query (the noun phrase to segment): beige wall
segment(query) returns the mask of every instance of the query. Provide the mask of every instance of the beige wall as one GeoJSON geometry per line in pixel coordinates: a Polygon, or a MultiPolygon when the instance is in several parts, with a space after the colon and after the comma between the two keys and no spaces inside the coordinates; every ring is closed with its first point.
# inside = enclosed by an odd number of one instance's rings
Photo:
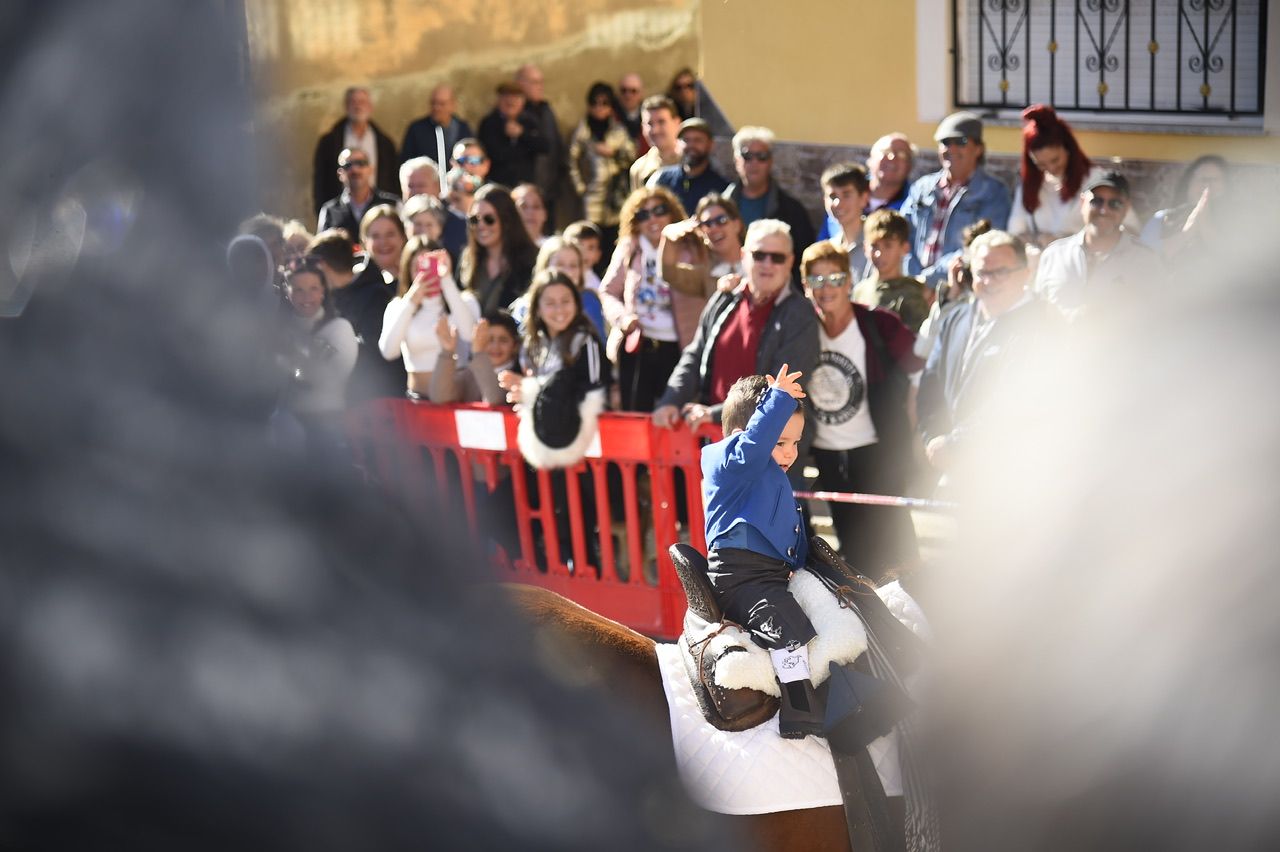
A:
{"type": "MultiPolygon", "coordinates": [[[[934,123],[918,120],[916,55],[917,3],[912,0],[806,0],[802,3],[783,3],[776,0],[736,0],[703,3],[700,10],[701,75],[732,125],[765,124],[782,138],[816,143],[869,145],[882,134],[896,129],[907,133],[917,144],[931,146],[934,123]]],[[[1280,141],[1274,136],[1211,136],[1081,131],[1078,135],[1090,156],[1185,161],[1205,153],[1219,153],[1236,162],[1280,164],[1280,141]]],[[[1017,127],[991,127],[988,132],[988,146],[994,153],[1016,153],[1021,149],[1017,127]]],[[[1280,64],[1273,57],[1268,82],[1271,105],[1278,104],[1275,90],[1280,64]]],[[[949,93],[949,57],[937,82],[922,81],[949,93]]],[[[1273,45],[1277,21],[1271,23],[1273,45]]]]}
{"type": "Polygon", "coordinates": [[[558,0],[413,2],[409,0],[247,0],[248,39],[255,86],[255,129],[261,145],[260,192],[262,207],[314,224],[310,196],[312,158],[316,138],[342,116],[342,90],[354,83],[368,84],[376,98],[374,121],[399,144],[409,121],[425,114],[430,88],[444,81],[458,88],[461,114],[474,125],[493,105],[493,87],[526,62],[537,62],[545,71],[548,99],[567,130],[583,116],[586,88],[598,78],[614,84],[624,71],[639,71],[651,91],[663,89],[676,69],[697,63],[696,0],[558,0]]]}

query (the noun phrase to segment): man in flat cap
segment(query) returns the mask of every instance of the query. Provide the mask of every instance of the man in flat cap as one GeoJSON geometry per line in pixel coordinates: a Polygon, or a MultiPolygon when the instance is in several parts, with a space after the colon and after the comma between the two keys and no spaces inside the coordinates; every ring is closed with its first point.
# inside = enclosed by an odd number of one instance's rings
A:
{"type": "Polygon", "coordinates": [[[995,230],[1006,227],[1011,205],[1009,190],[998,180],[986,174],[982,167],[985,157],[982,120],[974,113],[961,111],[947,116],[939,125],[935,133],[942,169],[918,179],[912,186],[900,211],[912,225],[912,273],[922,275],[928,284],[935,288],[946,281],[948,265],[962,252],[962,230],[980,219],[988,219],[995,230]]]}
{"type": "Polygon", "coordinates": [[[543,135],[536,117],[526,109],[527,99],[523,88],[515,81],[504,81],[496,87],[497,102],[495,107],[480,123],[478,129],[479,140],[488,155],[491,165],[488,180],[513,188],[522,182],[534,182],[536,157],[550,150],[549,142],[543,135]]]}

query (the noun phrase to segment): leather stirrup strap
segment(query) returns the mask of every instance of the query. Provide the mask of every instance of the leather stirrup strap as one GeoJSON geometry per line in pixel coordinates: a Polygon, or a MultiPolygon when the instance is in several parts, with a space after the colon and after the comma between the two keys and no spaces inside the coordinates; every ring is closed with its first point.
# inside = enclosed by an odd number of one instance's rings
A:
{"type": "MultiPolygon", "coordinates": [[[[903,839],[900,832],[896,831],[889,814],[887,797],[878,773],[866,748],[858,748],[852,753],[841,751],[832,745],[831,752],[841,793],[851,849],[875,852],[903,852],[903,839]]],[[[866,653],[857,658],[851,666],[865,674],[871,673],[866,653]]]]}
{"type": "Polygon", "coordinates": [[[850,848],[859,852],[903,852],[902,840],[893,829],[886,797],[873,761],[864,747],[851,755],[832,749],[832,756],[842,797],[850,848]]]}

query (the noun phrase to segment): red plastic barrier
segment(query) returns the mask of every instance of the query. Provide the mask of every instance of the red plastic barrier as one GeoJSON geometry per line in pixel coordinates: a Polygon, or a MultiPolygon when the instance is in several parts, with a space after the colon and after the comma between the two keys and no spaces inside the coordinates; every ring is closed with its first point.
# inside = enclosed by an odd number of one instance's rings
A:
{"type": "Polygon", "coordinates": [[[705,551],[698,437],[684,426],[670,431],[653,427],[647,414],[602,414],[598,440],[588,451],[588,458],[563,474],[570,528],[570,553],[562,555],[555,529],[552,471],[530,473],[516,446],[518,419],[512,412],[479,405],[431,405],[402,400],[381,400],[352,411],[347,422],[356,460],[372,478],[401,496],[414,511],[430,512],[430,491],[447,504],[461,500],[472,537],[479,538],[478,496],[498,493],[499,482],[509,478],[519,546],[517,555],[496,554],[494,567],[500,579],[543,586],[650,636],[673,640],[680,632],[686,601],[667,551],[678,540],[705,551]],[[592,478],[597,525],[587,530],[578,475],[585,472],[592,478]],[[612,518],[609,466],[618,468],[612,480],[621,490],[622,518],[612,518]],[[541,526],[546,566],[540,569],[535,550],[535,522],[541,526]],[[683,488],[688,520],[678,522],[677,487],[683,488]],[[588,537],[596,538],[599,560],[588,558],[588,537]],[[683,473],[683,486],[677,486],[676,471],[683,473]],[[649,533],[653,540],[652,550],[645,547],[649,533]]]}

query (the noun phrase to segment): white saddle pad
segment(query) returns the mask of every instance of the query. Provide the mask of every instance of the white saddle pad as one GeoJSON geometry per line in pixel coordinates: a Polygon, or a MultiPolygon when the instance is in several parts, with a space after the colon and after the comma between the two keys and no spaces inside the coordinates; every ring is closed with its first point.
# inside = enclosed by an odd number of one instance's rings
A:
{"type": "MultiPolygon", "coordinates": [[[[682,781],[693,799],[708,810],[733,815],[766,813],[843,804],[828,745],[824,739],[811,737],[800,740],[781,739],[776,717],[753,729],[737,733],[717,730],[705,721],[691,687],[679,643],[657,643],[657,653],[669,707],[674,750],[682,781]]],[[[867,747],[888,796],[902,795],[895,734],[891,733],[867,747]]],[[[918,634],[927,634],[927,627],[917,605],[899,584],[893,582],[878,591],[897,618],[918,634]]],[[[770,667],[767,677],[773,693],[777,694],[770,667]]],[[[843,613],[856,622],[858,617],[845,609],[843,613]]],[[[820,636],[824,626],[814,622],[820,636]]],[[[769,656],[761,650],[767,666],[769,656]]],[[[796,579],[809,575],[800,571],[796,579]]],[[[826,663],[820,671],[826,677],[826,663]]]]}

